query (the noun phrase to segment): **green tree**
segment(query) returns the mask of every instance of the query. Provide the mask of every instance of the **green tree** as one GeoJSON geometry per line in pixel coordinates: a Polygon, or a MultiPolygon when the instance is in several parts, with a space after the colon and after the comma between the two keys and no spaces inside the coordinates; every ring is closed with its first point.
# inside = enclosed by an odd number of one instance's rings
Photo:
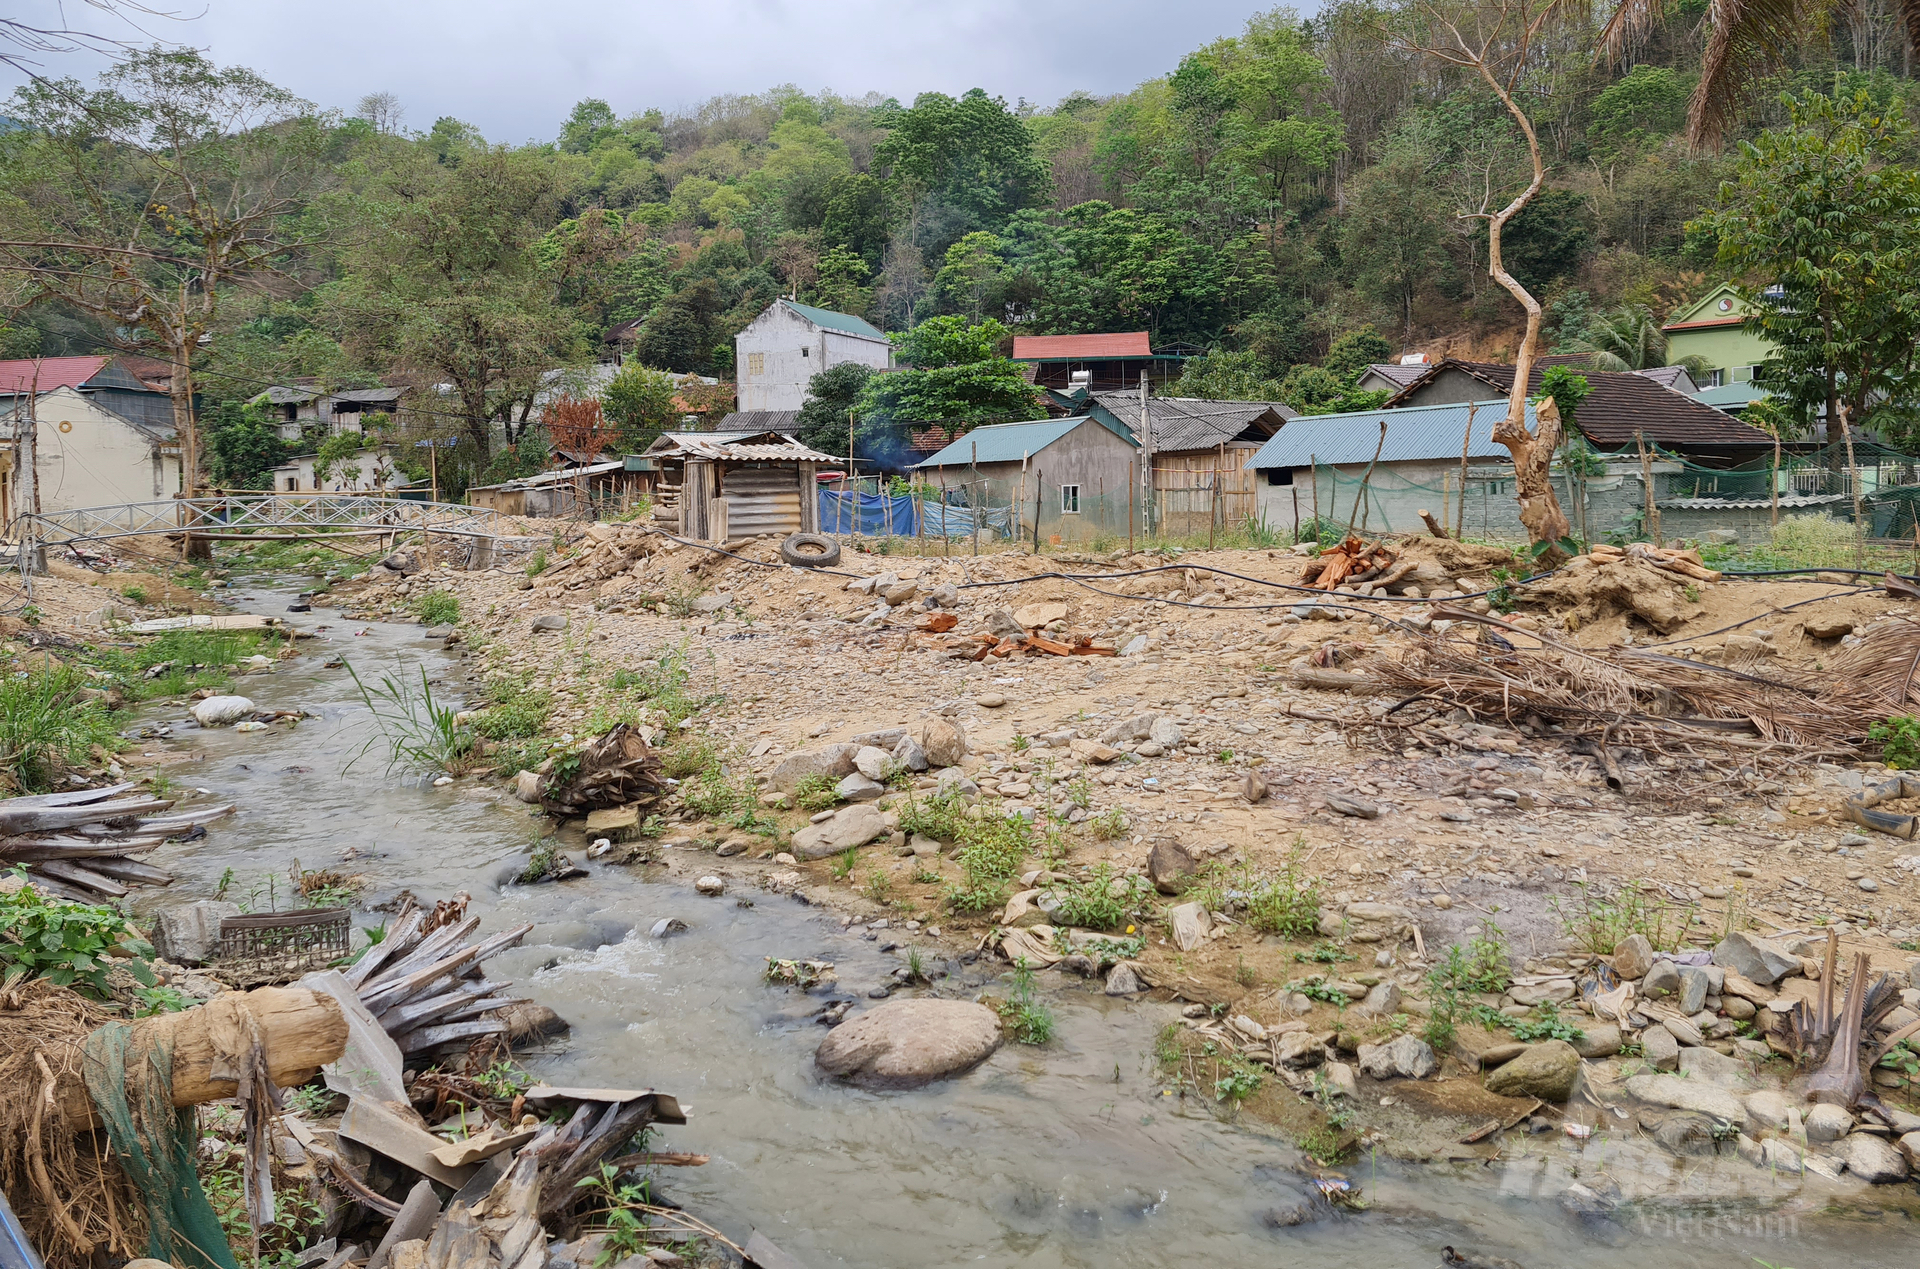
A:
{"type": "Polygon", "coordinates": [[[876,178],[864,172],[836,177],[828,189],[825,211],[821,223],[823,241],[831,246],[843,246],[859,254],[874,271],[880,269],[890,236],[890,215],[886,190],[876,178]]]}
{"type": "Polygon", "coordinates": [[[996,422],[1047,417],[1038,391],[1025,381],[1023,367],[998,352],[1010,336],[1005,326],[991,319],[972,325],[958,315],[930,318],[910,332],[891,336],[905,368],[871,378],[861,393],[862,433],[884,435],[901,425],[926,422],[996,422]]]}
{"type": "Polygon", "coordinates": [[[846,454],[850,412],[856,412],[864,389],[875,372],[865,364],[846,362],[810,377],[806,399],[794,422],[799,440],[817,450],[842,457],[846,454]]]}
{"type": "Polygon", "coordinates": [[[863,285],[872,272],[866,262],[856,251],[844,246],[834,246],[820,258],[817,267],[817,276],[813,291],[814,302],[829,310],[857,315],[865,313],[871,302],[871,290],[863,285]]]}
{"type": "Polygon", "coordinates": [[[1254,351],[1219,350],[1190,360],[1184,365],[1182,376],[1169,388],[1169,395],[1216,400],[1244,400],[1279,401],[1284,399],[1282,385],[1268,375],[1269,365],[1254,351]]]}
{"type": "Polygon", "coordinates": [[[616,426],[616,444],[623,453],[640,453],[650,447],[663,431],[671,429],[680,419],[674,405],[676,388],[673,376],[629,361],[602,389],[601,400],[605,417],[616,426]]]}
{"type": "Polygon", "coordinates": [[[1642,64],[1636,66],[1625,76],[1606,87],[1594,101],[1588,136],[1602,155],[1617,156],[1673,135],[1685,126],[1688,88],[1672,68],[1642,64]]]}
{"type": "Polygon", "coordinates": [[[229,401],[220,403],[204,415],[208,476],[214,488],[246,490],[271,488],[271,469],[284,460],[286,449],[273,422],[250,404],[229,401]]]}
{"type": "Polygon", "coordinates": [[[634,352],[642,361],[681,373],[710,371],[715,365],[717,342],[723,337],[719,322],[725,307],[717,280],[700,277],[662,301],[646,321],[634,352]]]}
{"type": "Polygon", "coordinates": [[[875,149],[873,160],[902,199],[919,210],[926,201],[934,204],[931,211],[944,213],[929,242],[920,244],[943,252],[947,244],[973,229],[997,227],[1013,211],[1042,204],[1049,193],[1049,175],[1034,153],[1033,138],[1024,122],[1007,109],[1005,101],[975,87],[958,99],[939,93],[922,93],[910,108],[887,116],[888,135],[875,149]]]}
{"type": "MultiPolygon", "coordinates": [[[[577,313],[560,301],[561,277],[543,265],[537,247],[554,212],[554,170],[535,152],[488,146],[467,148],[456,165],[442,165],[429,145],[405,150],[358,195],[348,210],[363,228],[343,253],[347,271],[321,293],[321,318],[346,347],[365,361],[424,369],[450,386],[466,432],[483,461],[492,451],[494,425],[502,424],[508,445],[518,444],[541,374],[556,365],[588,357],[588,333],[577,313]],[[521,418],[512,419],[508,404],[518,402],[521,418]]],[[[586,261],[570,257],[569,269],[590,268],[586,261]]]]}
{"type": "Polygon", "coordinates": [[[1338,224],[1342,257],[1352,263],[1357,284],[1377,299],[1393,304],[1401,315],[1404,337],[1410,343],[1414,337],[1414,302],[1423,287],[1431,285],[1446,263],[1445,232],[1438,210],[1438,199],[1430,178],[1431,153],[1406,145],[1389,150],[1377,164],[1355,176],[1348,185],[1348,212],[1338,224]]]}
{"type": "Polygon", "coordinates": [[[1740,289],[1751,310],[1746,325],[1775,347],[1755,376],[1805,428],[1823,413],[1831,426],[1844,419],[1855,427],[1884,425],[1904,432],[1915,400],[1920,342],[1920,172],[1906,165],[1911,131],[1897,111],[1878,110],[1864,93],[1838,100],[1818,94],[1783,100],[1789,122],[1743,145],[1731,178],[1722,185],[1717,206],[1701,221],[1718,236],[1720,263],[1737,274],[1759,280],[1740,289]]]}
{"type": "Polygon", "coordinates": [[[1370,366],[1388,361],[1393,355],[1393,344],[1376,332],[1370,324],[1342,334],[1333,341],[1321,365],[1347,387],[1353,387],[1370,366]]]}
{"type": "Polygon", "coordinates": [[[1004,299],[1009,272],[1000,256],[1001,240],[991,233],[976,231],[965,236],[948,248],[943,264],[932,283],[932,297],[946,312],[959,314],[971,322],[980,322],[989,315],[1004,314],[1004,299]]]}
{"type": "Polygon", "coordinates": [[[299,214],[331,178],[328,129],[310,104],[244,68],[219,68],[194,51],[135,51],[102,74],[98,88],[37,77],[16,91],[6,112],[17,125],[0,137],[0,268],[7,276],[10,307],[52,305],[87,315],[119,346],[168,361],[174,429],[181,443],[188,491],[198,488],[204,460],[193,409],[192,361],[218,327],[228,294],[241,285],[296,278],[286,266],[319,236],[318,225],[299,214]]]}

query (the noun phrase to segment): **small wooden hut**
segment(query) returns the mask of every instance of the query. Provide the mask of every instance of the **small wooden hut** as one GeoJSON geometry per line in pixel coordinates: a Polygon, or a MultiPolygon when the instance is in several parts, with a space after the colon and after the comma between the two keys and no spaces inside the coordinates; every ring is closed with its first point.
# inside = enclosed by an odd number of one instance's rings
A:
{"type": "Polygon", "coordinates": [[[729,433],[670,432],[663,434],[643,455],[658,464],[656,518],[661,520],[670,506],[681,536],[700,541],[723,542],[760,535],[818,531],[819,515],[816,474],[820,464],[842,461],[803,445],[790,434],[777,432],[729,433]]]}

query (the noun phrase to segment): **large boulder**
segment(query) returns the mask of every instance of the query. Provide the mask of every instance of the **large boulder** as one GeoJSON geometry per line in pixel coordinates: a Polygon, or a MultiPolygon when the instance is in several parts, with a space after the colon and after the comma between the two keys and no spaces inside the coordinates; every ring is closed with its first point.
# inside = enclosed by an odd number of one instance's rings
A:
{"type": "Polygon", "coordinates": [[[1610,1057],[1619,1053],[1623,1045],[1623,1035],[1619,1026],[1609,1023],[1584,1023],[1580,1035],[1572,1042],[1574,1047],[1581,1057],[1593,1059],[1610,1057]]]}
{"type": "Polygon", "coordinates": [[[1756,984],[1771,985],[1800,968],[1800,960],[1780,944],[1741,932],[1731,932],[1713,950],[1713,963],[1756,984]]]}
{"type": "Polygon", "coordinates": [[[790,849],[800,859],[819,859],[839,854],[850,848],[863,845],[892,831],[885,813],[871,803],[861,803],[844,807],[830,818],[798,830],[793,836],[790,849]]]}
{"type": "Polygon", "coordinates": [[[924,722],[917,738],[929,764],[935,767],[954,767],[961,763],[969,752],[966,734],[958,723],[943,717],[933,717],[924,722]]]}
{"type": "Polygon", "coordinates": [[[1906,1180],[1909,1173],[1909,1166],[1901,1151],[1883,1139],[1869,1133],[1855,1133],[1844,1140],[1839,1151],[1846,1162],[1848,1171],[1862,1180],[1872,1184],[1892,1184],[1906,1180]]]}
{"type": "Polygon", "coordinates": [[[1154,840],[1150,848],[1147,863],[1148,877],[1158,892],[1164,895],[1176,895],[1182,893],[1199,867],[1198,861],[1181,843],[1171,837],[1162,837],[1154,840]]]}
{"type": "Polygon", "coordinates": [[[885,781],[894,771],[894,760],[891,754],[884,749],[868,745],[857,749],[853,757],[854,768],[860,774],[873,781],[885,781]]]}
{"type": "Polygon", "coordinates": [[[221,937],[220,930],[222,919],[241,916],[238,905],[218,900],[202,900],[162,909],[156,915],[152,924],[151,937],[157,956],[184,965],[201,965],[213,960],[219,952],[221,937]]]}
{"type": "Polygon", "coordinates": [[[931,998],[891,1000],[831,1030],[816,1052],[816,1065],[827,1074],[878,1087],[915,1087],[967,1071],[990,1055],[1003,1041],[999,1018],[991,1008],[974,1002],[931,998]]]}
{"type": "Polygon", "coordinates": [[[255,704],[250,698],[236,695],[219,695],[206,698],[193,706],[191,713],[197,723],[204,728],[210,728],[227,726],[250,717],[256,710],[255,704]]]}
{"type": "Polygon", "coordinates": [[[808,777],[817,775],[836,781],[855,772],[854,758],[859,746],[847,743],[824,746],[818,749],[798,752],[785,756],[771,773],[770,779],[777,790],[791,793],[808,777]]]}
{"type": "Polygon", "coordinates": [[[1484,1084],[1489,1092],[1512,1097],[1530,1096],[1551,1102],[1564,1102],[1570,1097],[1581,1068],[1580,1054],[1567,1041],[1555,1039],[1530,1046],[1526,1051],[1488,1074],[1484,1084]]]}
{"type": "Polygon", "coordinates": [[[1425,1079],[1439,1069],[1439,1060],[1429,1045],[1415,1036],[1402,1035],[1382,1045],[1361,1045],[1357,1052],[1359,1066],[1364,1073],[1377,1080],[1396,1078],[1425,1079]]]}
{"type": "Polygon", "coordinates": [[[1641,1074],[1629,1078],[1625,1085],[1630,1096],[1653,1105],[1698,1112],[1740,1127],[1747,1119],[1747,1108],[1739,1095],[1727,1088],[1670,1074],[1641,1074]]]}

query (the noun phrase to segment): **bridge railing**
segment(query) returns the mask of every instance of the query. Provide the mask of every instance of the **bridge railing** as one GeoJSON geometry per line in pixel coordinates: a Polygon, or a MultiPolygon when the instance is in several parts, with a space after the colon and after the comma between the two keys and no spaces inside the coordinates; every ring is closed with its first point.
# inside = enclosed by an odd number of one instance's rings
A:
{"type": "Polygon", "coordinates": [[[20,517],[13,528],[16,538],[30,535],[45,544],[128,536],[191,534],[227,535],[279,531],[314,532],[387,529],[397,532],[424,531],[493,535],[499,532],[500,518],[494,509],[457,504],[433,503],[373,494],[288,492],[171,499],[38,513],[20,517]]]}

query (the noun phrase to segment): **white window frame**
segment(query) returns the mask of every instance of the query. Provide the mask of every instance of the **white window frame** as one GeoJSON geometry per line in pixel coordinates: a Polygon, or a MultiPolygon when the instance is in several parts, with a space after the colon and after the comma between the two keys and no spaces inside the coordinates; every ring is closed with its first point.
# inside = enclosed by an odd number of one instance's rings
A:
{"type": "Polygon", "coordinates": [[[1080,484],[1064,484],[1060,486],[1061,500],[1060,514],[1065,515],[1080,514],[1080,484]]]}

